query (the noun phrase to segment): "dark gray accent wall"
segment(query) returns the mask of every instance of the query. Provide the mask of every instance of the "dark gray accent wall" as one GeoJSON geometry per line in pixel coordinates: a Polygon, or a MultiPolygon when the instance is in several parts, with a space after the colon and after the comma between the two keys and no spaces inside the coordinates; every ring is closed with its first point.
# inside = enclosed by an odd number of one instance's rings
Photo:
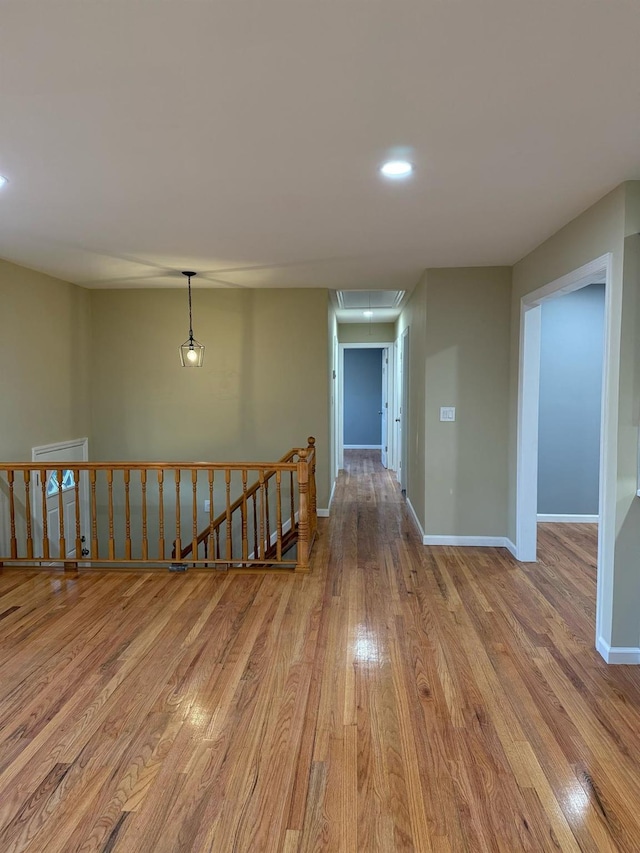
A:
{"type": "Polygon", "coordinates": [[[382,348],[351,349],[347,348],[344,353],[344,445],[381,445],[381,418],[380,413],[382,402],[382,348]]]}
{"type": "Polygon", "coordinates": [[[542,303],[540,382],[538,490],[538,514],[598,514],[599,464],[604,322],[604,285],[593,284],[574,292],[542,303]]]}

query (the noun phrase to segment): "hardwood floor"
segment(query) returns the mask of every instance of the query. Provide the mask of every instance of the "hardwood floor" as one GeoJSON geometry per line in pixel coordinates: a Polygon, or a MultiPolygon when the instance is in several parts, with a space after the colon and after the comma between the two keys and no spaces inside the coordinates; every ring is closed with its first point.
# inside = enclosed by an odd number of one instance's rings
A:
{"type": "Polygon", "coordinates": [[[368,452],[354,452],[338,487],[330,521],[323,524],[311,575],[95,572],[74,576],[3,569],[0,579],[0,851],[102,851],[172,853],[176,851],[354,851],[638,851],[640,847],[640,670],[605,665],[594,650],[595,529],[548,524],[541,527],[541,563],[521,565],[502,549],[425,548],[419,542],[394,480],[368,452]]]}

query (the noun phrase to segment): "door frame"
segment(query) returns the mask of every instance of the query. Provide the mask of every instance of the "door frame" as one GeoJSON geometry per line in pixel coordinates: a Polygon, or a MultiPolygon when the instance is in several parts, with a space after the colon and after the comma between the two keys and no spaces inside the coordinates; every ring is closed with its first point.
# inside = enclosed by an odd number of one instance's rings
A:
{"type": "Polygon", "coordinates": [[[410,329],[408,325],[396,340],[397,352],[395,393],[394,398],[394,423],[397,423],[395,454],[396,462],[396,475],[402,489],[406,494],[408,474],[408,439],[407,432],[410,401],[409,388],[409,359],[410,329]]]}
{"type": "Polygon", "coordinates": [[[601,651],[604,613],[611,610],[615,538],[616,479],[615,463],[610,448],[616,444],[612,441],[617,431],[617,413],[613,371],[617,371],[612,343],[618,336],[614,327],[612,272],[612,253],[607,253],[523,297],[520,304],[520,346],[518,388],[517,431],[516,516],[515,557],[522,562],[536,562],[537,525],[538,422],[541,330],[541,304],[547,300],[581,289],[604,272],[605,284],[604,333],[599,474],[599,513],[596,618],[596,647],[601,651]]]}
{"type": "Polygon", "coordinates": [[[332,342],[331,387],[331,405],[332,409],[331,418],[332,432],[331,453],[332,475],[332,486],[330,502],[332,498],[336,480],[340,470],[338,447],[338,437],[340,433],[339,419],[340,415],[338,402],[339,394],[339,382],[338,378],[339,368],[339,343],[337,335],[334,333],[332,342]]]}
{"type": "Polygon", "coordinates": [[[387,436],[382,438],[387,448],[387,459],[390,466],[390,460],[395,459],[393,436],[393,430],[391,426],[393,419],[389,417],[389,412],[394,410],[395,371],[393,342],[384,342],[350,343],[338,343],[337,379],[337,432],[336,441],[338,470],[344,468],[344,350],[349,349],[380,349],[386,352],[386,356],[388,360],[387,369],[387,436]]]}
{"type": "MultiPolygon", "coordinates": [[[[74,439],[37,446],[32,448],[32,462],[43,463],[47,470],[52,470],[60,465],[51,466],[49,463],[57,460],[46,460],[47,454],[62,451],[73,448],[81,448],[82,454],[82,460],[76,460],[87,462],[89,458],[88,445],[88,437],[82,438],[74,439]]],[[[79,489],[81,528],[82,535],[87,536],[88,531],[85,529],[86,521],[89,517],[89,493],[88,472],[81,472],[79,489]]],[[[41,531],[43,527],[41,494],[40,490],[39,475],[33,471],[32,478],[32,518],[41,531]]],[[[58,461],[67,462],[77,461],[67,459],[58,461]]],[[[70,464],[62,467],[72,467],[70,464]]],[[[76,555],[77,559],[82,555],[76,555]]]]}

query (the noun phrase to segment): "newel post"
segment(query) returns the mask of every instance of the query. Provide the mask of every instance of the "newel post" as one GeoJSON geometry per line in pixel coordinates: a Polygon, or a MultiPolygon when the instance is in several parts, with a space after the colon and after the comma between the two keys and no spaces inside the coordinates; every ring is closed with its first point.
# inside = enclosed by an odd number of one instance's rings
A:
{"type": "Polygon", "coordinates": [[[310,542],[313,543],[317,530],[317,507],[316,484],[316,464],[315,437],[311,436],[308,439],[308,448],[307,448],[309,463],[309,508],[310,530],[310,542]]]}
{"type": "Polygon", "coordinates": [[[294,571],[301,572],[309,572],[310,542],[309,507],[309,476],[308,449],[299,449],[297,466],[298,486],[298,526],[297,549],[297,563],[294,571]]]}

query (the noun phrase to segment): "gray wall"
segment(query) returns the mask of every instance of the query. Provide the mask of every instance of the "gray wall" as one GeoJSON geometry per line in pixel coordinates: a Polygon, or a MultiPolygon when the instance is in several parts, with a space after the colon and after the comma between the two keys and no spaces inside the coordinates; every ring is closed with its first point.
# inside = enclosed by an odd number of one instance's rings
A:
{"type": "Polygon", "coordinates": [[[598,514],[600,434],[604,318],[604,284],[594,284],[542,304],[540,382],[538,490],[538,512],[542,514],[598,514]]]}
{"type": "Polygon", "coordinates": [[[329,358],[327,329],[328,291],[320,289],[241,289],[207,288],[194,291],[194,331],[206,348],[204,367],[194,370],[180,368],[177,346],[185,339],[186,296],[183,289],[91,290],[92,459],[152,460],[226,460],[277,459],[291,447],[298,446],[311,435],[316,436],[318,507],[327,508],[329,495],[329,396],[327,368],[329,358]],[[131,357],[130,340],[138,341],[135,358],[131,357]]]}
{"type": "Polygon", "coordinates": [[[381,417],[379,413],[382,405],[382,349],[375,348],[371,349],[344,349],[344,445],[381,445],[381,417]]]}
{"type": "Polygon", "coordinates": [[[89,372],[91,334],[90,291],[22,267],[0,260],[0,313],[3,321],[0,342],[0,459],[4,462],[30,460],[32,447],[75,438],[89,437],[92,452],[90,421],[90,397],[92,390],[89,372]]]}
{"type": "Polygon", "coordinates": [[[501,537],[506,534],[508,481],[506,449],[507,439],[511,270],[506,267],[429,269],[426,273],[425,398],[425,535],[430,536],[478,536],[501,537]],[[440,406],[456,406],[456,420],[452,423],[440,422],[440,406]]]}
{"type": "Polygon", "coordinates": [[[391,323],[338,323],[338,338],[340,343],[374,343],[385,342],[393,343],[396,337],[395,330],[395,325],[392,321],[391,323]]]}

